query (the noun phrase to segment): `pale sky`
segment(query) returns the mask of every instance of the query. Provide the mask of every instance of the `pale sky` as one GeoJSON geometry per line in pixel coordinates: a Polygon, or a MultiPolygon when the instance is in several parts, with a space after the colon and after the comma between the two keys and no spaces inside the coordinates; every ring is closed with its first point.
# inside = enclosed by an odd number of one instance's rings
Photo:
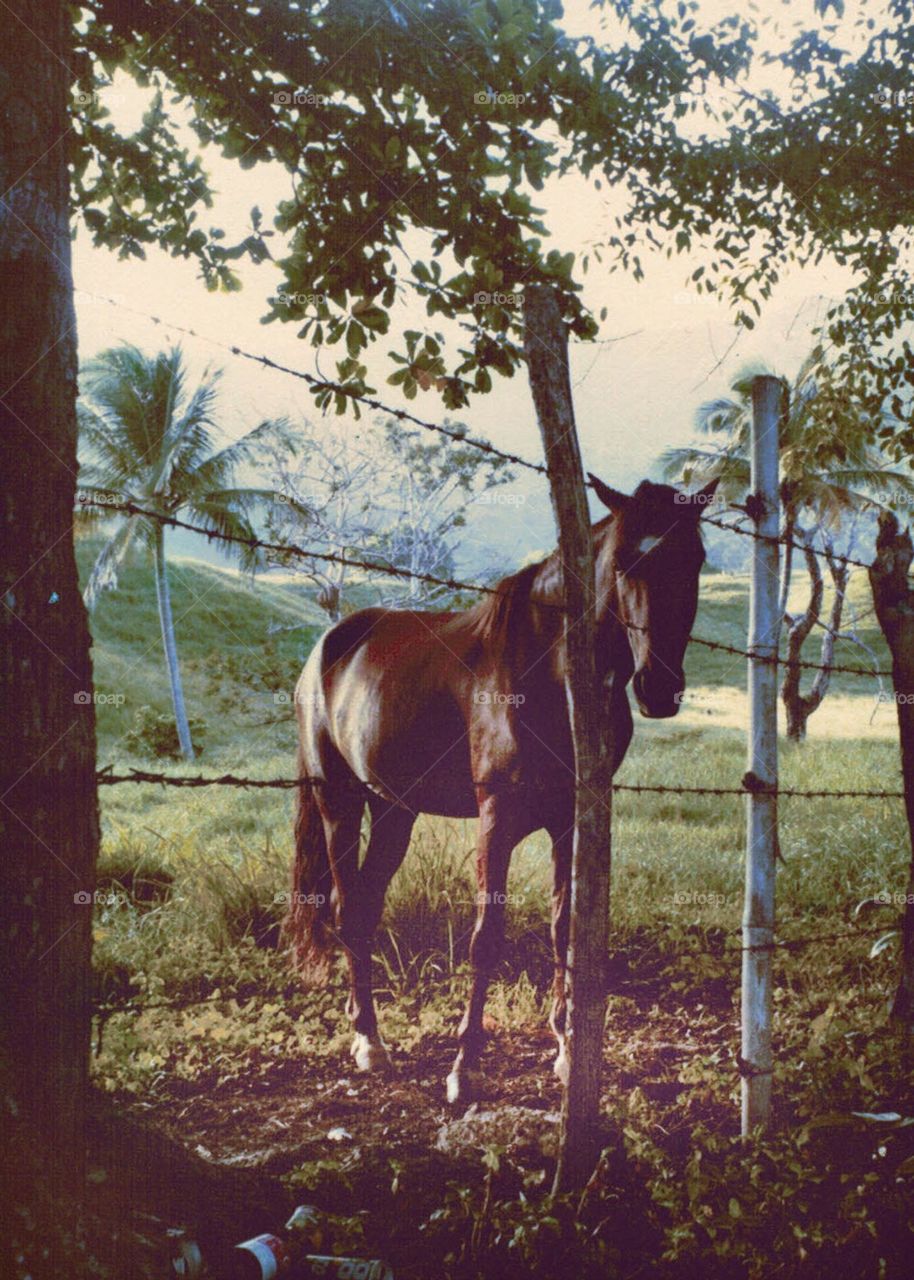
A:
{"type": "MultiPolygon", "coordinates": [[[[727,308],[689,290],[687,282],[699,259],[646,257],[646,280],[638,283],[591,260],[582,295],[595,312],[608,308],[600,338],[626,337],[616,343],[573,345],[571,355],[577,421],[586,465],[617,487],[629,489],[650,472],[661,449],[690,440],[695,409],[703,400],[724,394],[738,370],[755,361],[792,376],[808,351],[811,331],[829,298],[841,295],[851,278],[832,263],[786,274],[753,331],[737,337],[727,308]]],[[[179,336],[169,328],[100,301],[102,296],[299,369],[332,378],[343,350],[325,349],[318,371],[313,347],[295,338],[295,324],[260,324],[267,298],[283,280],[272,264],[240,266],[244,289],[235,294],[207,293],[194,265],[151,248],[145,263],[93,248],[82,229],[73,246],[81,359],[124,339],[152,351],[179,336]]],[[[181,338],[194,371],[211,362],[225,367],[223,402],[226,432],[233,436],[271,415],[316,416],[305,384],[219,351],[205,342],[181,338]]],[[[545,482],[522,471],[517,484],[526,501],[510,507],[484,508],[472,522],[463,559],[478,563],[490,538],[509,559],[553,545],[553,528],[545,482]]],[[[279,166],[259,165],[245,172],[209,147],[202,156],[217,193],[214,210],[204,212],[203,225],[224,226],[230,241],[247,233],[251,206],[259,205],[268,225],[277,201],[288,193],[288,177],[279,166]]],[[[610,193],[575,175],[551,182],[538,197],[556,247],[579,255],[606,235],[618,204],[610,193]]],[[[511,451],[538,461],[542,451],[528,386],[522,370],[511,381],[495,376],[493,391],[457,415],[472,431],[511,451]]],[[[385,355],[393,343],[383,337],[366,358],[379,399],[439,423],[446,413],[432,391],[409,403],[384,383],[392,369],[385,355]]],[[[108,95],[114,122],[125,131],[137,126],[147,95],[120,75],[108,95]]],[[[600,35],[600,15],[581,0],[565,5],[568,32],[600,35]]],[[[812,3],[784,5],[766,0],[738,11],[800,22],[812,12],[812,3]]],[[[424,328],[422,309],[401,307],[402,327],[424,328]]],[[[700,13],[710,19],[733,11],[733,5],[704,2],[700,13]]],[[[327,417],[328,430],[347,430],[346,419],[327,417]]],[[[180,548],[205,555],[203,540],[180,548]]],[[[187,132],[188,147],[199,151],[194,135],[187,132]]]]}

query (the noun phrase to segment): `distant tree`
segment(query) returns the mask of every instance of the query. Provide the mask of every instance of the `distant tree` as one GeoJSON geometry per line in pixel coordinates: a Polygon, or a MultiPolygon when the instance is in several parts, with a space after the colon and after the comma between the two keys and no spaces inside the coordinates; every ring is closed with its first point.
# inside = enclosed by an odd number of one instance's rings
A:
{"type": "MultiPolygon", "coordinates": [[[[892,469],[867,428],[868,423],[849,410],[820,378],[821,353],[817,348],[803,366],[791,386],[784,381],[784,406],[779,435],[784,545],[780,587],[780,615],[787,630],[787,663],[781,693],[787,717],[787,736],[796,741],[805,737],[808,719],[823,701],[829,689],[836,640],[841,638],[850,568],[841,557],[854,555],[861,526],[860,516],[869,508],[914,496],[914,477],[892,469]],[[805,608],[797,614],[789,611],[795,548],[801,547],[809,578],[809,592],[805,608]],[[801,687],[803,646],[816,626],[823,627],[819,670],[806,694],[801,687]],[[828,619],[822,620],[826,589],[818,557],[812,548],[817,544],[823,549],[833,589],[828,619]]],[[[721,495],[734,503],[746,497],[750,481],[751,375],[743,375],[731,386],[735,396],[703,403],[695,417],[699,431],[716,439],[710,447],[692,446],[667,450],[662,457],[666,475],[688,485],[719,477],[721,495]]]]}
{"type": "MultiPolygon", "coordinates": [[[[215,417],[220,372],[207,370],[198,386],[189,389],[183,355],[179,347],[151,356],[128,344],[105,350],[82,371],[85,398],[79,411],[82,454],[77,512],[82,521],[101,522],[109,535],[93,566],[83,595],[88,609],[93,610],[103,589],[116,587],[118,572],[131,546],[139,540],[153,553],[158,608],[180,749],[187,760],[194,756],[178,661],[166,560],[165,530],[161,521],[143,516],[106,511],[104,506],[130,502],[164,515],[182,514],[216,533],[249,539],[256,535],[252,519],[256,506],[276,498],[273,490],[238,486],[235,473],[270,439],[284,438],[284,424],[267,420],[232,444],[216,450],[217,423],[215,417]]],[[[262,562],[255,547],[229,544],[245,568],[254,569],[262,562]]]]}
{"type": "MultiPolygon", "coordinates": [[[[466,524],[468,506],[475,501],[493,501],[493,490],[513,478],[503,459],[443,440],[426,441],[396,423],[382,421],[360,430],[332,431],[306,424],[298,435],[296,456],[274,442],[263,449],[264,461],[279,495],[267,518],[270,540],[298,544],[307,533],[307,545],[315,550],[354,558],[362,558],[437,577],[454,577],[460,532],[466,524]]],[[[270,562],[300,573],[318,587],[317,602],[334,622],[342,615],[355,571],[342,564],[271,551],[270,562]]],[[[379,590],[382,604],[418,606],[447,598],[447,589],[417,579],[392,579],[379,590]]]]}

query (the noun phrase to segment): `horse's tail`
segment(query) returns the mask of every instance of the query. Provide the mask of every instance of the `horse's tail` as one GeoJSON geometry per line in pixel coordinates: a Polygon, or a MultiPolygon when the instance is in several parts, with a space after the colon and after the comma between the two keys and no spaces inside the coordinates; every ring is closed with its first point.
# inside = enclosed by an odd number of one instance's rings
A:
{"type": "MultiPolygon", "coordinates": [[[[332,901],[333,881],[323,821],[320,813],[314,786],[304,783],[299,785],[294,827],[295,851],[289,907],[283,926],[284,937],[289,945],[295,966],[309,985],[324,985],[328,979],[335,938],[333,930],[334,912],[332,901]]],[[[304,763],[299,753],[299,778],[305,775],[304,763]]]]}

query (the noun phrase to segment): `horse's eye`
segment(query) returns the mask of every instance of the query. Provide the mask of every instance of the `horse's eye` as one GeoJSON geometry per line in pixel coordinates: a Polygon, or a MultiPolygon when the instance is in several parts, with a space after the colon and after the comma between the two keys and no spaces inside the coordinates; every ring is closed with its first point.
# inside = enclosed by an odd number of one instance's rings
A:
{"type": "Polygon", "coordinates": [[[642,556],[646,555],[658,545],[662,539],[660,535],[647,535],[641,539],[636,548],[636,552],[642,556]]]}

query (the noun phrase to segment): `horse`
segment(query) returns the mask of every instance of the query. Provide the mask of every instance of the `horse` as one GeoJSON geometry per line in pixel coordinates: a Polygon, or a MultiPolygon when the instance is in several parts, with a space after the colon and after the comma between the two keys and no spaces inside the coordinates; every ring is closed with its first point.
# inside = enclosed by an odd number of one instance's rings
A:
{"type": "MultiPolygon", "coordinates": [[[[552,928],[555,974],[550,1024],[558,1044],[555,1073],[567,1081],[565,972],[569,937],[575,768],[564,676],[564,623],[561,561],[557,552],[503,579],[484,602],[463,611],[367,608],[347,616],[322,635],[303,668],[294,697],[298,731],[298,778],[292,894],[284,928],[297,967],[310,982],[326,981],[334,945],[341,944],[348,960],[350,987],[346,1009],[355,1033],[351,1053],[359,1070],[390,1070],[390,1058],[378,1030],[371,980],[372,949],[388,885],[404,858],[418,813],[478,819],[476,918],[470,945],[472,992],[458,1031],[456,1058],[446,1083],[449,1103],[463,1102],[479,1093],[485,995],[503,943],[507,877],[512,851],[527,835],[544,828],[551,839],[553,859],[552,928]],[[370,813],[370,836],[360,865],[360,833],[366,804],[370,813]]],[[[713,483],[693,496],[646,480],[627,496],[590,475],[591,486],[610,513],[592,526],[595,571],[597,668],[612,724],[614,774],[632,741],[633,719],[626,688],[630,680],[640,714],[651,719],[676,716],[685,690],[683,659],[696,612],[704,552],[698,520],[715,487],[713,483]]]]}

